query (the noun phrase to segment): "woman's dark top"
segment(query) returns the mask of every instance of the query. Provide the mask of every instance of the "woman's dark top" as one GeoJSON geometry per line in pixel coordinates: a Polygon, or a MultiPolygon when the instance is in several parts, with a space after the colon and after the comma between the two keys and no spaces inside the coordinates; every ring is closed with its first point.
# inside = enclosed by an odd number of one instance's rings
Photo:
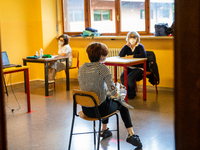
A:
{"type": "MultiPolygon", "coordinates": [[[[121,57],[125,57],[127,55],[133,55],[133,58],[146,58],[147,56],[146,52],[143,45],[139,43],[139,44],[134,47],[133,50],[128,46],[126,45],[125,44],[121,50],[120,49],[119,56],[121,57]]],[[[135,67],[138,67],[143,68],[143,65],[141,64],[139,65],[135,65],[135,67]]]]}

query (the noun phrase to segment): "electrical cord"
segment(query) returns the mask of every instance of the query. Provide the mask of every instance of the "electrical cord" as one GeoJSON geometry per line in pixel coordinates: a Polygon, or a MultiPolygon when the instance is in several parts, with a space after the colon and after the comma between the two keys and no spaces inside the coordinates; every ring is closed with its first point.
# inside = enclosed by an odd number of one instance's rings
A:
{"type": "Polygon", "coordinates": [[[18,100],[17,99],[16,95],[15,95],[11,82],[12,84],[11,79],[11,73],[10,76],[8,79],[7,86],[10,80],[11,89],[16,101],[18,105],[18,108],[17,109],[11,108],[8,104],[8,95],[7,98],[7,102],[5,102],[6,106],[10,109],[13,115],[14,115],[14,111],[16,110],[16,111],[20,109],[21,107],[18,100]]]}

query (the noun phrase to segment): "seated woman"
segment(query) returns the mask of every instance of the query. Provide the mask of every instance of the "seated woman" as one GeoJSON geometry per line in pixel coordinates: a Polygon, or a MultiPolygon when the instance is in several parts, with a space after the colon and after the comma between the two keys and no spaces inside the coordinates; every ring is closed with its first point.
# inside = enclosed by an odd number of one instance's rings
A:
{"type": "MultiPolygon", "coordinates": [[[[62,34],[64,35],[59,36],[58,41],[58,56],[64,57],[67,56],[69,57],[69,67],[73,66],[72,65],[72,51],[70,46],[69,45],[69,36],[66,34],[62,34]]],[[[66,63],[65,61],[59,62],[61,61],[57,61],[55,62],[50,64],[49,69],[50,67],[48,78],[49,87],[49,91],[53,90],[53,86],[52,83],[56,81],[55,80],[56,73],[66,69],[66,63]]],[[[55,55],[54,53],[51,55],[55,55]]]]}
{"type": "MultiPolygon", "coordinates": [[[[120,51],[119,54],[120,57],[133,58],[146,58],[147,56],[146,52],[143,45],[139,43],[140,41],[140,35],[135,31],[130,31],[127,35],[126,40],[127,42],[120,51]]],[[[136,95],[135,86],[135,81],[138,81],[142,79],[143,71],[143,65],[141,64],[139,65],[131,66],[127,68],[127,72],[128,88],[128,98],[130,99],[134,99],[136,95]]],[[[123,72],[120,77],[121,82],[124,86],[124,72],[123,72]]]]}
{"type": "MultiPolygon", "coordinates": [[[[134,134],[133,128],[129,112],[129,110],[118,102],[107,97],[107,89],[113,96],[117,97],[118,96],[116,87],[113,81],[112,76],[112,75],[109,69],[106,65],[102,64],[105,60],[108,53],[108,49],[105,44],[94,42],[96,43],[92,43],[87,47],[86,51],[91,62],[89,63],[85,63],[79,68],[78,79],[80,87],[81,90],[86,91],[91,91],[97,94],[100,104],[98,107],[100,112],[100,114],[102,117],[114,112],[117,110],[119,110],[123,121],[128,133],[128,136],[126,140],[129,143],[135,146],[142,147],[142,143],[140,141],[139,136],[134,134]]],[[[109,137],[113,134],[112,133],[107,126],[108,122],[108,118],[102,122],[102,132],[101,137],[105,138],[109,137]]],[[[82,107],[83,112],[86,116],[95,118],[96,117],[95,112],[93,107],[82,107]]]]}

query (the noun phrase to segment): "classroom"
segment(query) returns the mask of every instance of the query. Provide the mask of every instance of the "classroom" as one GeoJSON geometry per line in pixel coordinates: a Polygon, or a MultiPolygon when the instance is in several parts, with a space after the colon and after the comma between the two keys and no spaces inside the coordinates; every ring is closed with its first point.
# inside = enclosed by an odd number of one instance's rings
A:
{"type": "MultiPolygon", "coordinates": [[[[66,87],[65,80],[66,76],[65,71],[57,72],[55,90],[45,97],[44,82],[44,76],[45,72],[43,64],[35,63],[28,63],[29,71],[31,109],[33,112],[27,114],[26,97],[24,93],[24,76],[23,72],[13,74],[4,76],[7,82],[12,79],[8,85],[10,97],[5,94],[4,99],[15,101],[10,89],[11,83],[19,101],[21,109],[13,115],[9,108],[5,106],[5,115],[7,122],[7,136],[6,145],[0,144],[10,150],[15,149],[67,149],[68,145],[71,126],[73,98],[72,89],[79,89],[78,77],[78,69],[69,69],[69,78],[70,90],[66,92],[66,87]]],[[[177,88],[181,84],[178,84],[176,70],[179,64],[175,60],[177,54],[182,49],[177,46],[179,51],[174,51],[178,40],[173,36],[154,36],[153,32],[146,34],[141,31],[140,42],[144,46],[146,51],[154,51],[159,72],[160,80],[158,87],[158,94],[156,94],[154,86],[146,80],[147,94],[147,99],[145,102],[142,97],[142,90],[143,80],[137,82],[138,88],[138,96],[133,100],[129,100],[129,104],[134,106],[134,110],[130,111],[131,117],[134,121],[135,131],[138,132],[143,143],[143,150],[152,149],[174,150],[183,148],[177,147],[187,139],[181,139],[180,130],[174,130],[178,128],[175,123],[175,117],[178,105],[175,101],[177,88]],[[174,138],[176,133],[179,139],[174,138]]],[[[63,23],[63,0],[21,0],[17,1],[9,0],[0,0],[0,27],[1,51],[6,51],[9,57],[11,63],[23,65],[23,58],[34,55],[42,48],[44,54],[51,54],[57,52],[58,48],[58,37],[63,34],[65,29],[63,23]]],[[[69,37],[69,44],[72,50],[77,50],[79,53],[79,66],[90,61],[87,56],[86,49],[89,44],[93,42],[99,42],[104,43],[110,49],[120,49],[124,46],[127,32],[121,32],[116,35],[113,33],[109,35],[103,34],[100,36],[93,37],[71,36],[75,34],[74,31],[69,37]]],[[[73,137],[71,149],[75,150],[86,149],[93,149],[93,137],[81,135],[73,137]],[[82,147],[77,143],[83,143],[82,147]]],[[[116,135],[113,131],[113,137],[105,141],[101,140],[100,149],[105,150],[116,149],[116,135]]],[[[132,149],[131,145],[126,143],[125,139],[127,135],[124,133],[125,127],[120,127],[120,145],[121,149],[126,150],[132,149]]],[[[91,123],[77,121],[84,126],[77,125],[78,131],[84,129],[92,129],[91,123]]],[[[9,102],[8,104],[14,108],[19,105],[15,102],[9,102]]],[[[110,126],[115,128],[115,119],[113,116],[110,126]]],[[[186,112],[185,106],[180,105],[180,110],[186,112]]],[[[194,80],[198,82],[198,78],[192,74],[194,80]]],[[[192,97],[196,103],[199,95],[196,97],[192,97]]],[[[200,146],[195,142],[194,147],[200,146]]],[[[112,10],[107,5],[106,9],[112,10]]],[[[119,125],[124,124],[121,120],[119,125]]],[[[191,109],[195,107],[192,103],[191,109]]],[[[195,58],[190,61],[197,61],[195,58]]],[[[88,0],[83,0],[86,4],[88,0]]],[[[181,4],[178,0],[175,2],[181,4]]],[[[177,33],[182,34],[179,30],[177,33]]],[[[112,11],[111,16],[115,12],[112,11]]],[[[183,25],[183,29],[187,28],[183,25]]],[[[142,15],[141,18],[146,18],[142,15]]],[[[117,33],[120,30],[116,29],[117,33]]],[[[187,98],[181,97],[185,100],[187,98]]],[[[197,26],[200,24],[198,21],[197,26]]],[[[199,67],[194,63],[196,67],[199,67]]]]}

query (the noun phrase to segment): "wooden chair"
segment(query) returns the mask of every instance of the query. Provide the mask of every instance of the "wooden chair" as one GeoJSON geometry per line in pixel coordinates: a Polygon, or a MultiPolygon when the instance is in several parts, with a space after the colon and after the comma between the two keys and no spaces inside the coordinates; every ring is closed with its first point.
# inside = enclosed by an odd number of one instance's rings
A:
{"type": "Polygon", "coordinates": [[[73,69],[78,68],[79,70],[79,51],[75,50],[72,50],[72,55],[73,59],[77,59],[76,60],[75,66],[73,62],[72,66],[68,69],[73,69]]]}
{"type": "MultiPolygon", "coordinates": [[[[70,138],[69,143],[68,150],[70,150],[72,138],[72,135],[83,134],[94,133],[94,144],[96,148],[96,132],[97,134],[95,127],[95,121],[99,121],[98,137],[97,150],[99,150],[100,140],[101,123],[102,121],[103,120],[110,117],[114,115],[116,115],[117,127],[117,129],[111,131],[117,131],[117,138],[118,146],[118,150],[120,149],[119,140],[119,126],[118,111],[113,112],[113,113],[108,115],[104,117],[101,117],[99,111],[98,107],[99,103],[99,100],[97,95],[93,92],[83,91],[77,90],[73,90],[73,116],[72,120],[70,138]],[[73,132],[74,125],[75,119],[75,117],[79,117],[87,121],[93,121],[93,132],[74,133],[73,132]],[[97,118],[93,118],[87,117],[81,110],[77,115],[77,104],[83,106],[90,107],[94,107],[95,109],[96,114],[97,118]]],[[[81,150],[81,146],[80,144],[80,148],[81,150]]]]}

